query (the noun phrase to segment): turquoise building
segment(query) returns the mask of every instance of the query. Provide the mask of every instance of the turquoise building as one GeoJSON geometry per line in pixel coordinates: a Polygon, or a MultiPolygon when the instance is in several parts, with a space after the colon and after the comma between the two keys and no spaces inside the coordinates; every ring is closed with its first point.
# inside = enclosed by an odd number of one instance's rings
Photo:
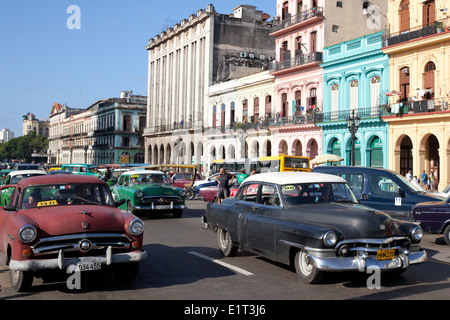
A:
{"type": "Polygon", "coordinates": [[[352,136],[347,123],[349,118],[359,118],[359,125],[356,133],[355,154],[355,165],[384,168],[388,168],[388,124],[381,119],[381,106],[388,101],[386,94],[389,90],[389,57],[381,51],[383,31],[375,33],[324,48],[322,68],[324,80],[323,112],[317,125],[322,127],[323,147],[323,153],[337,154],[344,158],[342,165],[352,165],[352,136]]]}

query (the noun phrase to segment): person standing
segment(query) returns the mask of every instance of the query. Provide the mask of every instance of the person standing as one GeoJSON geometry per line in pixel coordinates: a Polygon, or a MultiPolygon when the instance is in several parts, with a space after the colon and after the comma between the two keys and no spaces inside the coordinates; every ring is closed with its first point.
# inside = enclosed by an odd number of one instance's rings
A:
{"type": "Polygon", "coordinates": [[[427,189],[428,191],[428,176],[425,170],[424,170],[421,176],[421,181],[422,185],[426,191],[427,189]]]}
{"type": "Polygon", "coordinates": [[[412,179],[412,175],[411,170],[409,170],[406,175],[405,177],[410,183],[412,179]]]}
{"type": "Polygon", "coordinates": [[[234,175],[227,172],[226,172],[225,168],[221,168],[220,170],[220,174],[218,175],[216,179],[219,185],[218,193],[217,195],[218,203],[221,204],[222,200],[230,196],[230,184],[232,180],[235,176],[234,175]]]}
{"type": "Polygon", "coordinates": [[[241,169],[240,174],[237,175],[236,179],[238,184],[240,185],[240,184],[250,175],[245,172],[245,169],[241,169]]]}

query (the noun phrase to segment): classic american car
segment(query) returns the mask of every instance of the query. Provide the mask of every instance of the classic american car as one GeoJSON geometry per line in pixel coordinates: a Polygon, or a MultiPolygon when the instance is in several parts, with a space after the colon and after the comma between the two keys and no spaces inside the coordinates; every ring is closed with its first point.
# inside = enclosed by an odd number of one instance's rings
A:
{"type": "Polygon", "coordinates": [[[424,231],[414,223],[393,219],[389,215],[358,203],[345,179],[334,175],[314,173],[279,172],[281,173],[265,173],[251,176],[242,183],[235,197],[225,199],[220,205],[209,202],[202,218],[202,227],[217,233],[218,246],[224,256],[234,256],[238,249],[247,250],[285,264],[293,264],[300,280],[306,283],[320,282],[324,273],[328,271],[358,271],[363,272],[372,267],[393,273],[403,273],[410,265],[425,262],[427,258],[426,252],[419,247],[424,231]]]}
{"type": "MultiPolygon", "coordinates": [[[[47,175],[46,171],[40,170],[20,170],[16,171],[11,171],[6,177],[5,181],[5,185],[9,185],[16,184],[22,179],[34,176],[47,175]]],[[[14,188],[3,188],[1,192],[1,200],[0,205],[4,206],[5,205],[9,204],[10,199],[13,189],[14,188]]]]}
{"type": "Polygon", "coordinates": [[[169,212],[173,213],[174,217],[181,217],[183,211],[186,207],[185,202],[185,191],[170,184],[168,178],[163,172],[154,170],[143,170],[138,169],[125,172],[119,178],[118,183],[111,188],[113,196],[116,201],[123,199],[126,202],[120,207],[135,215],[139,212],[169,212]]]}
{"type": "Polygon", "coordinates": [[[31,285],[35,275],[42,270],[69,270],[78,271],[111,269],[121,281],[132,281],[137,274],[139,262],[145,259],[147,254],[143,247],[144,223],[135,216],[116,207],[121,203],[115,203],[106,183],[95,177],[72,175],[47,175],[23,179],[13,186],[14,190],[11,204],[0,208],[0,256],[9,266],[11,286],[17,291],[26,291],[31,285]]]}
{"type": "Polygon", "coordinates": [[[438,234],[443,234],[444,239],[447,245],[450,245],[450,197],[448,197],[442,201],[434,201],[422,202],[415,205],[412,210],[412,214],[415,221],[420,223],[421,228],[426,232],[438,234]]]}

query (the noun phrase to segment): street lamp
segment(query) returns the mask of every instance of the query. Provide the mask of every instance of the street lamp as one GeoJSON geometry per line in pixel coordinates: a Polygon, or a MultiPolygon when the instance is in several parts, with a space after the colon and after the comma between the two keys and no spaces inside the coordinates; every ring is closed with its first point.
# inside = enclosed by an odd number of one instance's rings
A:
{"type": "Polygon", "coordinates": [[[347,119],[347,126],[351,134],[352,147],[351,150],[351,165],[355,167],[355,147],[356,133],[359,127],[360,123],[360,118],[356,115],[355,117],[355,110],[353,109],[351,114],[347,119]]]}

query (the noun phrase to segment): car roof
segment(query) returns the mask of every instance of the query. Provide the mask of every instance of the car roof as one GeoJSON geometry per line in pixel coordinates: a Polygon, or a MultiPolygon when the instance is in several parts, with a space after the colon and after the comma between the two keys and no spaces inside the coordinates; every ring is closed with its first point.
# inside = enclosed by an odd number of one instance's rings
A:
{"type": "Polygon", "coordinates": [[[15,176],[20,174],[24,175],[25,174],[36,174],[47,175],[47,172],[43,171],[45,170],[41,170],[35,169],[37,170],[16,170],[12,171],[7,175],[11,176],[15,176]]]}
{"type": "Polygon", "coordinates": [[[324,183],[328,182],[335,183],[346,183],[346,180],[344,178],[334,175],[321,173],[301,172],[271,172],[267,173],[263,173],[252,175],[245,179],[244,183],[251,182],[265,182],[278,184],[283,185],[287,184],[306,183],[324,183]]]}
{"type": "Polygon", "coordinates": [[[87,175],[60,175],[56,174],[54,175],[43,175],[26,178],[18,182],[18,185],[25,187],[29,185],[33,185],[60,184],[70,184],[75,183],[73,184],[86,183],[100,183],[104,184],[106,183],[96,177],[87,175]]]}
{"type": "Polygon", "coordinates": [[[129,170],[123,173],[122,175],[130,174],[134,175],[139,174],[163,174],[164,176],[164,172],[159,171],[155,170],[147,170],[135,169],[133,170],[129,170]]]}
{"type": "Polygon", "coordinates": [[[349,172],[381,172],[396,173],[393,171],[388,169],[371,167],[350,166],[316,166],[313,171],[319,172],[323,170],[323,172],[338,172],[338,173],[346,171],[349,172]]]}

